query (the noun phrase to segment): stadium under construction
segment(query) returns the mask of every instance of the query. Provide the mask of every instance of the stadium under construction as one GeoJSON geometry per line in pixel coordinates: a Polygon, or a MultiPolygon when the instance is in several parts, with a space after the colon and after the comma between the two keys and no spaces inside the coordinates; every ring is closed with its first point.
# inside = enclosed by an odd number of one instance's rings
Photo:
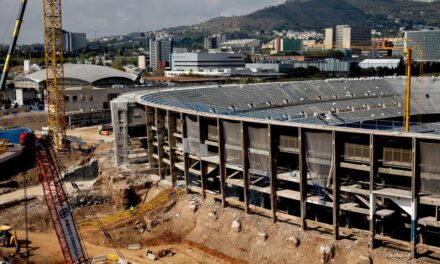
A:
{"type": "Polygon", "coordinates": [[[115,158],[118,165],[143,164],[174,186],[185,186],[188,192],[216,199],[224,205],[241,208],[250,214],[258,214],[272,218],[274,222],[281,221],[301,226],[305,230],[316,229],[333,235],[335,239],[351,234],[371,237],[371,247],[398,244],[414,253],[429,251],[440,252],[440,107],[440,78],[414,79],[411,103],[411,133],[402,133],[404,77],[388,78],[338,79],[316,81],[177,88],[148,93],[140,92],[123,95],[111,103],[115,143],[115,158]]]}

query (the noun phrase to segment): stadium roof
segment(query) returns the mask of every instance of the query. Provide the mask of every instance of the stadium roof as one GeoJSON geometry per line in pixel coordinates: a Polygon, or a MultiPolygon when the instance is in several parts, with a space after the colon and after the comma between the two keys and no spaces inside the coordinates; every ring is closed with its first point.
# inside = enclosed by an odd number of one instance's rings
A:
{"type": "MultiPolygon", "coordinates": [[[[106,79],[113,78],[124,79],[128,81],[136,81],[137,76],[109,67],[89,64],[64,64],[64,75],[65,79],[76,80],[84,83],[93,84],[99,81],[106,79]]],[[[19,76],[14,80],[17,82],[30,81],[39,83],[46,80],[46,74],[45,70],[41,70],[24,76],[19,76]]]]}
{"type": "MultiPolygon", "coordinates": [[[[402,95],[405,87],[405,78],[376,78],[349,80],[345,79],[321,81],[255,84],[247,85],[234,85],[219,87],[202,87],[146,94],[140,97],[140,102],[148,105],[163,106],[178,111],[178,109],[228,116],[290,122],[341,126],[368,121],[394,118],[400,121],[403,114],[404,99],[402,95]]],[[[428,78],[423,82],[414,79],[411,106],[413,115],[424,114],[436,114],[440,112],[440,78],[428,78]]],[[[394,120],[391,126],[399,126],[394,120]]]]}

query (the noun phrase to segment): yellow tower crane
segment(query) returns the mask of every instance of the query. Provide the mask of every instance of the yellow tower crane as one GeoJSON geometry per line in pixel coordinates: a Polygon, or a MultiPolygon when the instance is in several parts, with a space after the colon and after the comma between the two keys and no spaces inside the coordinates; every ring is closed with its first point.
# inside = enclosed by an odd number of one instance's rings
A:
{"type": "Polygon", "coordinates": [[[66,127],[65,116],[64,93],[64,57],[62,33],[62,5],[61,0],[43,0],[44,34],[45,59],[46,69],[46,107],[48,115],[48,126],[49,132],[53,139],[53,143],[58,150],[64,147],[66,142],[66,127]]]}

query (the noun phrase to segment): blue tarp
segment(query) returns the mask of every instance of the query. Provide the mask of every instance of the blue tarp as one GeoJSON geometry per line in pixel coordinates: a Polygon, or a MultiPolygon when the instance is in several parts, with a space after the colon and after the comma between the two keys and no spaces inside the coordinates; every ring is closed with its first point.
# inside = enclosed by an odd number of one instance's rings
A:
{"type": "Polygon", "coordinates": [[[9,143],[20,144],[20,135],[25,132],[29,132],[29,133],[33,132],[31,129],[27,128],[14,128],[16,129],[3,130],[5,131],[0,131],[0,139],[7,139],[9,143]]]}

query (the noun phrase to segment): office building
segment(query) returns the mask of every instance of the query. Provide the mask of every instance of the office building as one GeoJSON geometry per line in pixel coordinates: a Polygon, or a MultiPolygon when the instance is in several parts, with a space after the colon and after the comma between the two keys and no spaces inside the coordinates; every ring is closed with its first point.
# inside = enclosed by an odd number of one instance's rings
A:
{"type": "Polygon", "coordinates": [[[325,36],[324,45],[325,49],[339,48],[340,49],[352,49],[354,50],[353,54],[360,55],[362,49],[355,48],[360,46],[365,47],[371,47],[371,29],[366,27],[355,27],[347,25],[338,25],[335,29],[331,28],[327,28],[325,31],[325,36]]]}
{"type": "Polygon", "coordinates": [[[171,55],[173,52],[173,42],[171,38],[167,39],[158,39],[154,40],[150,39],[150,66],[154,72],[155,71],[169,69],[171,65],[171,55]]]}
{"type": "Polygon", "coordinates": [[[76,33],[70,32],[63,30],[63,48],[65,52],[74,52],[84,48],[87,46],[87,38],[86,33],[76,33]]]}
{"type": "Polygon", "coordinates": [[[413,47],[417,46],[418,48],[414,49],[413,58],[415,61],[438,62],[440,61],[440,30],[432,30],[428,31],[411,31],[405,32],[405,39],[407,39],[406,43],[409,47],[413,47]]]}
{"type": "Polygon", "coordinates": [[[217,49],[218,47],[218,39],[216,35],[212,35],[214,36],[205,37],[204,42],[204,48],[208,50],[211,49],[217,49]]]}
{"type": "Polygon", "coordinates": [[[279,40],[280,42],[279,48],[280,46],[280,52],[287,53],[293,52],[297,52],[297,53],[302,51],[303,45],[302,40],[296,39],[283,38],[279,40]]]}
{"type": "Polygon", "coordinates": [[[167,76],[178,76],[191,74],[215,76],[218,75],[222,76],[226,74],[230,74],[231,69],[244,68],[245,64],[244,57],[242,54],[226,53],[180,53],[178,54],[172,54],[172,71],[168,71],[164,74],[167,76]]]}
{"type": "Polygon", "coordinates": [[[335,46],[339,48],[345,48],[349,49],[356,46],[371,46],[371,29],[366,27],[354,27],[346,25],[339,25],[336,27],[335,42],[335,46]]]}

